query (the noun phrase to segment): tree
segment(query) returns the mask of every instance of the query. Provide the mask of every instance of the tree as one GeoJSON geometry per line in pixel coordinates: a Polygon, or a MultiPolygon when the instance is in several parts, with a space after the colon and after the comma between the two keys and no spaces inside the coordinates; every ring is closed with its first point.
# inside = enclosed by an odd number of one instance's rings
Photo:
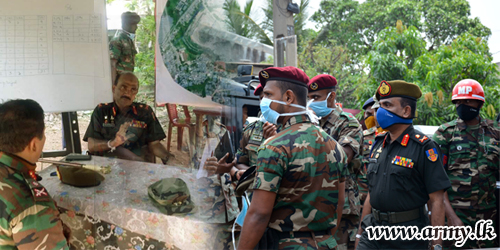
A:
{"type": "Polygon", "coordinates": [[[224,12],[226,16],[226,22],[229,31],[242,36],[252,39],[258,37],[263,43],[268,44],[272,44],[272,42],[263,29],[250,17],[252,9],[253,4],[253,0],[249,0],[245,5],[242,12],[240,6],[237,0],[226,0],[223,5],[224,12]]]}
{"type": "MultiPolygon", "coordinates": [[[[456,118],[455,108],[451,101],[451,93],[454,86],[460,80],[469,78],[479,81],[485,90],[487,98],[482,113],[490,119],[494,118],[495,111],[500,108],[500,104],[494,96],[500,92],[500,86],[499,74],[496,64],[492,63],[492,59],[485,39],[466,33],[453,40],[450,45],[441,45],[437,49],[429,51],[425,49],[427,45],[420,32],[413,26],[405,28],[399,20],[398,25],[394,27],[389,27],[377,34],[377,39],[373,45],[373,50],[369,54],[366,61],[370,69],[369,87],[365,88],[373,92],[361,92],[358,106],[374,93],[381,80],[395,80],[399,79],[418,84],[424,95],[417,103],[418,116],[414,123],[419,124],[438,125],[456,118]]],[[[362,90],[357,90],[358,94],[362,90]]]]}
{"type": "Polygon", "coordinates": [[[322,0],[320,9],[311,18],[318,23],[322,30],[321,35],[316,42],[320,42],[326,39],[335,39],[338,45],[346,45],[355,56],[364,56],[372,49],[373,43],[377,40],[377,36],[384,28],[393,26],[398,19],[408,26],[413,26],[425,36],[425,40],[431,42],[427,45],[429,50],[435,49],[442,44],[448,44],[460,34],[467,32],[486,40],[492,32],[477,19],[470,19],[470,6],[466,0],[368,0],[360,4],[353,0],[322,0]]]}

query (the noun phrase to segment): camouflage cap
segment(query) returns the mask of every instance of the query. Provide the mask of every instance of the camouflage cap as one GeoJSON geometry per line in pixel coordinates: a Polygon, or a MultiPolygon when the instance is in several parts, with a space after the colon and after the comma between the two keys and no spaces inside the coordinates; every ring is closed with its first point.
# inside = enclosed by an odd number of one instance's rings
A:
{"type": "Polygon", "coordinates": [[[178,178],[166,178],[156,182],[148,187],[148,193],[154,204],[160,211],[168,215],[189,213],[194,209],[194,205],[191,199],[189,190],[186,183],[182,179],[178,178]]]}
{"type": "Polygon", "coordinates": [[[78,187],[87,187],[98,186],[105,178],[101,173],[82,167],[66,166],[60,165],[56,167],[58,176],[62,183],[78,187]]]}

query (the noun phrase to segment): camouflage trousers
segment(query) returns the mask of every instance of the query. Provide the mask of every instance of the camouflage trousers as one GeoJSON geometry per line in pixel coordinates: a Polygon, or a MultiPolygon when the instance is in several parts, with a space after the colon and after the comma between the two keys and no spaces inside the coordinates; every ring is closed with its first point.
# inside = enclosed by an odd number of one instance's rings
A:
{"type": "Polygon", "coordinates": [[[358,230],[360,216],[356,215],[349,215],[343,214],[341,220],[340,225],[336,233],[335,238],[338,244],[338,250],[345,250],[349,249],[350,250],[354,249],[354,245],[356,240],[356,234],[358,230]]]}
{"type": "Polygon", "coordinates": [[[454,245],[455,241],[444,241],[443,244],[446,249],[460,249],[483,248],[491,248],[499,246],[499,240],[500,234],[498,231],[498,218],[497,209],[495,208],[487,210],[467,209],[461,209],[455,208],[454,210],[457,215],[464,224],[464,226],[471,226],[473,231],[475,230],[475,226],[478,220],[492,220],[493,222],[492,226],[495,228],[495,234],[497,234],[496,238],[492,240],[468,240],[463,246],[459,248],[454,245]]]}
{"type": "Polygon", "coordinates": [[[330,235],[323,235],[321,236],[309,237],[291,238],[279,239],[279,245],[278,249],[283,250],[316,250],[314,249],[322,250],[337,249],[337,244],[334,238],[330,235]]]}

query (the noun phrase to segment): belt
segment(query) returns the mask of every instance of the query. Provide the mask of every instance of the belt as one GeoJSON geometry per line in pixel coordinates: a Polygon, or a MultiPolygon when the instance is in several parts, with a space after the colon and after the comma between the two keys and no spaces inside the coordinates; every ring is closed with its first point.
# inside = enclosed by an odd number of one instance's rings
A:
{"type": "Polygon", "coordinates": [[[381,212],[381,211],[374,208],[372,208],[372,214],[375,219],[379,222],[384,221],[395,224],[396,223],[400,223],[409,221],[417,219],[423,214],[423,212],[422,208],[417,208],[412,210],[400,212],[381,212]]]}
{"type": "Polygon", "coordinates": [[[331,235],[331,231],[329,230],[321,230],[319,231],[307,231],[287,232],[282,232],[276,231],[279,238],[279,239],[294,238],[302,238],[309,237],[313,238],[315,236],[331,235]]]}

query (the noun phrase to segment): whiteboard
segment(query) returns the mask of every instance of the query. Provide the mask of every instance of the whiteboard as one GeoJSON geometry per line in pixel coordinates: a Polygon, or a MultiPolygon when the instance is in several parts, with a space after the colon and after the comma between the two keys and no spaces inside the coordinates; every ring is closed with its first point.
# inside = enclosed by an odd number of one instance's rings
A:
{"type": "Polygon", "coordinates": [[[25,98],[33,99],[40,103],[46,112],[61,112],[94,109],[98,103],[112,101],[110,63],[106,27],[105,0],[0,0],[0,103],[10,99],[25,98]]]}

